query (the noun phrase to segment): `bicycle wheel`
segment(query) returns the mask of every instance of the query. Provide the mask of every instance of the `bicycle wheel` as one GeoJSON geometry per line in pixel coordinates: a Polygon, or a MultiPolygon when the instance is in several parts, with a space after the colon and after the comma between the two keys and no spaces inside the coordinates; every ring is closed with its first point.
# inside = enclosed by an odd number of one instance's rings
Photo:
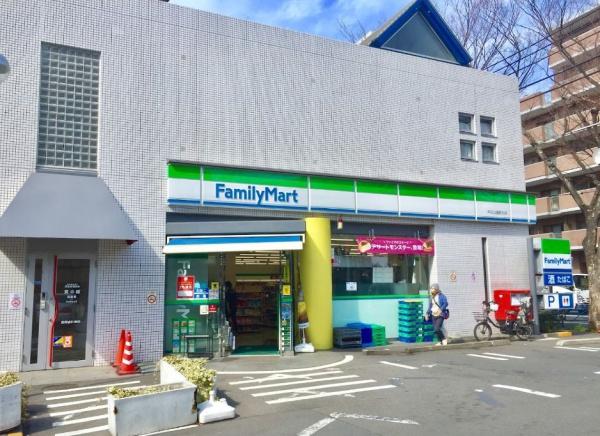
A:
{"type": "Polygon", "coordinates": [[[492,334],[492,330],[490,326],[487,322],[484,321],[477,323],[474,329],[474,336],[477,341],[488,340],[490,340],[492,334]]]}
{"type": "Polygon", "coordinates": [[[533,334],[533,330],[531,325],[527,324],[518,324],[515,329],[516,336],[521,340],[524,341],[528,340],[533,334]]]}

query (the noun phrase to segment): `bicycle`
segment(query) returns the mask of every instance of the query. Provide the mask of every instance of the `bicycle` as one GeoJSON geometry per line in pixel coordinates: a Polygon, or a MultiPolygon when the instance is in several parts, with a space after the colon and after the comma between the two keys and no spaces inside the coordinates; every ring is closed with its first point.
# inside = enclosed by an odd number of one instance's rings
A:
{"type": "Polygon", "coordinates": [[[486,340],[490,340],[492,333],[492,326],[496,327],[502,333],[511,336],[516,336],[520,340],[528,340],[533,334],[533,328],[529,319],[528,302],[522,302],[519,311],[507,310],[507,318],[505,322],[495,322],[491,319],[489,314],[497,310],[497,306],[495,302],[491,302],[483,301],[483,313],[478,312],[474,312],[475,318],[478,322],[474,328],[474,336],[477,341],[486,340]],[[492,304],[496,306],[492,310],[492,304]]]}

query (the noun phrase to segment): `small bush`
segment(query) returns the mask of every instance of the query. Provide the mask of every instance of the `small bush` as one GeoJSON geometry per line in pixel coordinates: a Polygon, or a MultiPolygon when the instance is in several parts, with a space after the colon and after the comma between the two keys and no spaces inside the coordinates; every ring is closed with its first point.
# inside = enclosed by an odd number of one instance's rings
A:
{"type": "Polygon", "coordinates": [[[158,386],[151,386],[140,388],[121,388],[112,386],[107,389],[109,394],[118,399],[128,398],[130,397],[161,392],[165,390],[158,386]]]}
{"type": "Polygon", "coordinates": [[[577,324],[572,329],[573,332],[577,334],[581,334],[586,333],[590,331],[589,326],[585,325],[577,324]]]}
{"type": "Polygon", "coordinates": [[[208,400],[210,391],[214,388],[214,380],[217,372],[206,367],[207,359],[195,359],[171,355],[162,357],[164,361],[170,364],[188,380],[197,386],[197,394],[196,398],[197,402],[202,402],[208,400]]]}
{"type": "MultiPolygon", "coordinates": [[[[7,372],[3,373],[0,373],[0,388],[9,386],[18,383],[20,380],[17,374],[12,372],[7,372]]],[[[28,418],[27,407],[27,399],[28,387],[23,384],[21,390],[21,415],[23,419],[28,418]]]]}

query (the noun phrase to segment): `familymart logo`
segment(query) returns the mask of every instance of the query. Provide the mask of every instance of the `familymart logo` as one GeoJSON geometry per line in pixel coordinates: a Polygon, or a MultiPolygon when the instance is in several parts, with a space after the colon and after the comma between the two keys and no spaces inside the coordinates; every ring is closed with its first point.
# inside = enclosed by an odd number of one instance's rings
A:
{"type": "Polygon", "coordinates": [[[250,185],[243,187],[231,187],[224,183],[215,183],[215,199],[219,201],[244,202],[250,202],[259,206],[266,204],[278,204],[295,206],[300,204],[300,195],[297,189],[284,189],[279,187],[275,187],[250,185]]]}

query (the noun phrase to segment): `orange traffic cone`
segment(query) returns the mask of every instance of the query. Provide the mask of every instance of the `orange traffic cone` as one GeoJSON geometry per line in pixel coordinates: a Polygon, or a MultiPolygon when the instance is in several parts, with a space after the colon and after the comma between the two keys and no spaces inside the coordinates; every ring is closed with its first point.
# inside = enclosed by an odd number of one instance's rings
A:
{"type": "Polygon", "coordinates": [[[131,331],[127,331],[126,336],[125,345],[122,358],[121,363],[117,371],[117,375],[125,375],[134,374],[139,372],[139,368],[134,362],[132,339],[131,331]]]}
{"type": "Polygon", "coordinates": [[[112,366],[116,368],[120,367],[122,359],[124,349],[125,345],[125,331],[126,330],[122,329],[120,335],[120,337],[114,361],[112,365],[112,366]]]}

